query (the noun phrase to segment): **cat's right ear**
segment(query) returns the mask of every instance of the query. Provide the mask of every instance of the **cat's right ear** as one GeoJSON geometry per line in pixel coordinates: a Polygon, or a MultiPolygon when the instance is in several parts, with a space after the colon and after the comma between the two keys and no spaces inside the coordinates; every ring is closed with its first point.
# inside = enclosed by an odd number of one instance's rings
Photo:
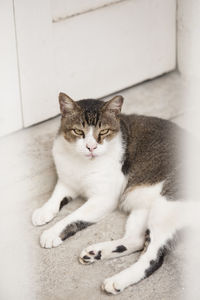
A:
{"type": "Polygon", "coordinates": [[[59,99],[60,109],[61,114],[63,117],[67,115],[65,114],[70,114],[74,112],[74,111],[78,109],[78,106],[75,101],[70,98],[69,96],[64,93],[61,92],[59,95],[59,99]]]}

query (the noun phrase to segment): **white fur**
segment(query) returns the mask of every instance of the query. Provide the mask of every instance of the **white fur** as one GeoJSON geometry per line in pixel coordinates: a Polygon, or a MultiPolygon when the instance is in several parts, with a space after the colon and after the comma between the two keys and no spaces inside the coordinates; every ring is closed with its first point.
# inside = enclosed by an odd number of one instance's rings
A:
{"type": "Polygon", "coordinates": [[[84,205],[49,229],[43,232],[40,241],[42,247],[49,248],[57,246],[62,242],[59,236],[63,229],[72,222],[82,220],[88,222],[96,222],[102,218],[117,207],[118,201],[123,191],[126,184],[126,179],[121,170],[121,161],[124,153],[121,135],[119,132],[109,143],[104,139],[104,143],[96,145],[96,141],[93,136],[93,128],[91,127],[86,137],[78,139],[76,143],[70,143],[64,139],[63,135],[59,135],[54,142],[53,153],[59,180],[57,184],[54,192],[50,198],[44,206],[36,210],[33,215],[32,220],[34,225],[41,225],[49,221],[55,216],[59,209],[59,204],[65,196],[77,197],[80,196],[89,200],[84,205]],[[93,156],[88,156],[90,153],[87,146],[94,147],[93,156]]]}
{"type": "Polygon", "coordinates": [[[75,145],[66,141],[62,136],[58,136],[54,143],[53,152],[54,158],[59,179],[73,192],[73,196],[80,196],[90,198],[90,197],[99,196],[105,197],[117,201],[122,191],[126,179],[121,171],[121,161],[123,154],[121,135],[119,134],[108,143],[105,139],[103,144],[98,144],[98,148],[94,150],[95,157],[89,157],[85,156],[90,153],[86,146],[87,142],[91,145],[96,142],[92,135],[92,129],[91,129],[85,139],[79,139],[75,145]]]}
{"type": "Polygon", "coordinates": [[[135,251],[141,250],[143,248],[144,240],[144,236],[147,224],[147,220],[148,210],[144,209],[139,209],[132,212],[128,218],[126,226],[125,234],[123,238],[117,240],[109,241],[92,245],[88,247],[81,252],[80,258],[80,262],[84,264],[87,263],[91,263],[95,262],[95,254],[96,256],[100,250],[101,252],[101,260],[104,259],[113,258],[129,254],[135,251]],[[127,251],[121,253],[113,252],[119,245],[124,245],[127,249],[127,251]],[[85,262],[83,258],[85,255],[90,258],[85,262]],[[94,256],[89,252],[94,252],[94,256]]]}
{"type": "Polygon", "coordinates": [[[109,293],[116,294],[123,291],[127,287],[140,281],[145,275],[145,271],[150,267],[150,261],[157,259],[157,255],[160,248],[166,245],[166,242],[172,239],[175,233],[179,230],[187,226],[194,227],[199,226],[198,216],[200,209],[200,203],[193,202],[171,201],[167,201],[164,197],[160,197],[156,199],[148,213],[148,217],[146,220],[147,224],[147,228],[149,228],[151,233],[151,241],[145,253],[141,255],[137,262],[128,268],[113,276],[105,280],[102,286],[102,289],[109,293]]]}
{"type": "Polygon", "coordinates": [[[154,201],[161,197],[160,194],[162,190],[163,184],[163,182],[160,182],[160,183],[152,185],[146,186],[138,186],[134,188],[133,189],[133,190],[127,193],[127,197],[126,194],[123,198],[123,201],[121,201],[120,208],[126,212],[130,212],[136,209],[149,209],[153,206],[154,201]]]}
{"type": "Polygon", "coordinates": [[[48,222],[55,217],[55,216],[59,210],[61,200],[66,196],[72,195],[72,192],[67,189],[65,185],[59,180],[58,181],[50,198],[41,208],[35,210],[32,217],[32,221],[35,226],[43,225],[44,224],[48,222]]]}

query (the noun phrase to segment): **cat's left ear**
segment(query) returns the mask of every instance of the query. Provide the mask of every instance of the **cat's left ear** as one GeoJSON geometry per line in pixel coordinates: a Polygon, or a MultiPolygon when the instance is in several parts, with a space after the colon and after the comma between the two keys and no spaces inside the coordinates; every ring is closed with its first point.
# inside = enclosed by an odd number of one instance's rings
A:
{"type": "Polygon", "coordinates": [[[114,111],[116,113],[114,114],[119,114],[121,111],[122,106],[124,98],[123,100],[123,97],[120,95],[118,95],[114,97],[110,100],[105,103],[104,108],[106,110],[114,111]]]}

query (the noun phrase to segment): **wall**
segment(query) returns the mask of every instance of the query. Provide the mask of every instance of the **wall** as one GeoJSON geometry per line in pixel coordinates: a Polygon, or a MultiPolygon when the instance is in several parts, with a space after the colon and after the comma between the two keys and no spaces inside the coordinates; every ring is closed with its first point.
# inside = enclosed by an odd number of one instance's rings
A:
{"type": "Polygon", "coordinates": [[[177,51],[177,56],[178,68],[183,76],[187,79],[200,80],[200,0],[178,0],[177,3],[178,10],[177,13],[177,26],[178,30],[177,51]]]}
{"type": "Polygon", "coordinates": [[[23,125],[22,122],[22,115],[20,97],[20,86],[18,74],[17,53],[16,42],[15,27],[15,23],[13,11],[13,4],[12,0],[5,1],[0,1],[0,38],[1,36],[0,45],[0,136],[8,134],[15,130],[21,129],[23,125]]]}
{"type": "MultiPolygon", "coordinates": [[[[185,119],[186,127],[195,137],[200,139],[200,57],[200,0],[178,0],[177,29],[177,58],[178,68],[185,82],[184,94],[185,100],[185,111],[186,109],[185,119]]],[[[199,259],[200,243],[200,238],[199,233],[200,229],[199,224],[194,223],[197,231],[188,231],[189,235],[184,240],[186,244],[186,249],[190,249],[185,252],[185,260],[187,263],[186,267],[183,271],[185,278],[184,292],[185,296],[183,300],[196,299],[200,299],[199,279],[200,257],[199,259]]],[[[199,153],[196,158],[197,147],[191,147],[191,141],[186,140],[183,146],[186,149],[187,159],[191,159],[185,172],[185,183],[189,191],[189,200],[200,199],[199,184],[199,178],[200,162],[198,158],[199,153]]],[[[195,218],[191,216],[191,217],[195,222],[195,218]]],[[[196,143],[199,140],[195,139],[196,143]]]]}
{"type": "Polygon", "coordinates": [[[200,123],[199,125],[200,103],[200,0],[177,0],[177,65],[180,73],[185,81],[185,89],[184,91],[186,107],[193,111],[192,115],[192,119],[188,118],[187,121],[187,126],[195,135],[199,135],[199,131],[200,123]],[[194,118],[196,114],[198,117],[194,118]]]}

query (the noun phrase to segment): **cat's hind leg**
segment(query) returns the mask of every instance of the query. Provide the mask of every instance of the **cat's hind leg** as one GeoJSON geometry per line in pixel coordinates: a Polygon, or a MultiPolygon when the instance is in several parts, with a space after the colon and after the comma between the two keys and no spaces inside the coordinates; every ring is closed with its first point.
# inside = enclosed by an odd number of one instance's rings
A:
{"type": "Polygon", "coordinates": [[[142,250],[144,243],[144,239],[147,223],[148,209],[135,209],[129,216],[126,225],[125,234],[123,238],[117,240],[109,241],[92,245],[88,247],[82,251],[79,259],[82,264],[89,264],[100,260],[114,258],[130,254],[137,251],[142,250]]]}
{"type": "Polygon", "coordinates": [[[127,287],[140,281],[145,278],[149,276],[161,266],[163,262],[164,256],[166,253],[167,245],[172,239],[176,231],[180,229],[189,224],[189,220],[191,217],[191,213],[187,204],[180,201],[175,202],[167,201],[162,198],[157,201],[157,200],[150,213],[148,223],[149,240],[149,244],[145,252],[141,254],[141,255],[137,262],[128,268],[113,276],[105,280],[102,287],[107,293],[117,294],[122,291],[127,287]]]}
{"type": "Polygon", "coordinates": [[[38,226],[45,224],[52,220],[56,215],[60,209],[72,199],[73,195],[72,191],[70,191],[59,179],[58,181],[51,196],[47,202],[41,207],[37,209],[33,212],[32,219],[32,221],[33,225],[38,226]]]}

